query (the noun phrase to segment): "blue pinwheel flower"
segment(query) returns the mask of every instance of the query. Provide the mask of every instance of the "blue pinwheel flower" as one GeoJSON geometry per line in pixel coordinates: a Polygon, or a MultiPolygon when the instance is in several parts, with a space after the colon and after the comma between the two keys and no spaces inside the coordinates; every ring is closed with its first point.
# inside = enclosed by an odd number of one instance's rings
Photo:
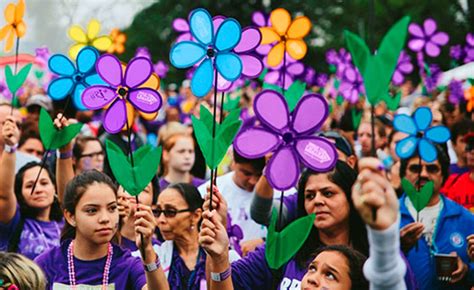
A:
{"type": "Polygon", "coordinates": [[[399,141],[396,145],[396,152],[399,157],[403,159],[411,157],[417,148],[420,156],[425,162],[432,162],[436,160],[437,156],[437,151],[433,144],[434,143],[446,143],[450,138],[450,130],[444,126],[438,126],[430,127],[432,120],[432,114],[430,109],[426,107],[420,107],[414,112],[413,117],[403,114],[396,115],[393,122],[395,130],[408,134],[409,136],[399,141]]]}
{"type": "Polygon", "coordinates": [[[240,57],[232,51],[239,43],[241,38],[241,26],[234,18],[226,18],[215,32],[211,15],[204,9],[200,8],[192,11],[189,17],[190,30],[193,37],[197,42],[189,41],[183,41],[178,43],[173,46],[170,52],[170,62],[177,68],[188,68],[200,62],[191,80],[191,90],[195,96],[202,97],[208,94],[212,87],[216,73],[215,68],[223,78],[231,82],[236,80],[240,77],[243,67],[240,57]]]}
{"type": "Polygon", "coordinates": [[[54,100],[61,100],[71,94],[74,106],[79,110],[87,110],[81,100],[81,94],[86,88],[92,85],[104,84],[104,82],[96,72],[95,65],[99,57],[99,53],[95,48],[87,46],[82,49],[79,53],[76,60],[77,68],[69,58],[62,54],[56,54],[51,57],[48,62],[49,70],[59,76],[48,85],[48,95],[54,100]]]}

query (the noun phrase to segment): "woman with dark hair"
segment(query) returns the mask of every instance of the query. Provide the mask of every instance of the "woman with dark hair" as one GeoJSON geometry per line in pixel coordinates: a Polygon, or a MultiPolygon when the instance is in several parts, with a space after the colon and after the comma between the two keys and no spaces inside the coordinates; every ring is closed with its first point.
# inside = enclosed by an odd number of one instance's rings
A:
{"type": "Polygon", "coordinates": [[[70,288],[75,289],[95,289],[100,285],[102,289],[115,289],[120,290],[137,289],[169,289],[168,285],[159,262],[159,257],[154,253],[151,241],[155,226],[152,212],[150,207],[142,204],[138,205],[139,211],[135,211],[135,229],[137,236],[142,235],[143,239],[136,238],[137,248],[142,247],[145,255],[141,260],[132,256],[129,251],[123,249],[114,242],[114,238],[118,232],[119,218],[117,207],[117,188],[108,176],[95,170],[83,172],[68,183],[63,200],[65,218],[67,222],[63,230],[61,238],[61,245],[37,257],[35,261],[42,269],[47,277],[48,289],[70,288]]]}
{"type": "MultiPolygon", "coordinates": [[[[155,250],[160,257],[161,261],[171,289],[205,289],[206,281],[205,268],[206,254],[203,249],[199,246],[198,239],[199,231],[201,220],[203,200],[197,188],[190,184],[186,183],[179,183],[170,185],[159,194],[157,207],[153,211],[155,219],[162,236],[166,240],[159,246],[155,246],[155,250]]],[[[235,259],[235,253],[232,253],[232,259],[235,259]]]]}
{"type": "Polygon", "coordinates": [[[63,225],[63,217],[56,194],[56,186],[54,175],[46,165],[41,171],[39,162],[26,163],[15,176],[15,168],[16,158],[15,151],[18,145],[20,132],[12,117],[7,117],[1,133],[6,147],[0,159],[0,250],[20,253],[32,259],[51,247],[59,245],[60,232],[63,225]],[[33,192],[33,185],[40,171],[40,174],[33,192]]]}

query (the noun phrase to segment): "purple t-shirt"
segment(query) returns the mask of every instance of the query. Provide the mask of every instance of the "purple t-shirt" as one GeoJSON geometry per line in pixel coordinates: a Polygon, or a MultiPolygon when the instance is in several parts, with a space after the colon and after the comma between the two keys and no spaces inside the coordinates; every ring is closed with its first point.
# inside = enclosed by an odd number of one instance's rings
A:
{"type": "MultiPolygon", "coordinates": [[[[33,260],[36,257],[47,250],[60,245],[59,244],[61,230],[64,224],[64,221],[57,221],[45,222],[34,219],[26,218],[24,221],[23,229],[21,233],[17,252],[33,260]]],[[[9,242],[15,230],[19,224],[21,219],[21,213],[18,205],[14,216],[10,222],[5,224],[0,222],[0,251],[7,251],[9,246],[9,242]]]]}
{"type": "MultiPolygon", "coordinates": [[[[191,184],[196,187],[198,187],[204,183],[206,182],[206,180],[195,177],[192,177],[191,184]]],[[[160,191],[162,191],[171,184],[163,178],[165,177],[161,177],[159,181],[160,191]]]]}
{"type": "MultiPolygon", "coordinates": [[[[141,259],[136,257],[131,256],[130,251],[124,250],[117,245],[113,245],[113,254],[109,276],[109,287],[113,285],[115,290],[142,289],[146,282],[146,278],[141,259]]],[[[45,273],[48,285],[46,289],[69,289],[69,279],[67,255],[67,250],[71,240],[61,242],[61,245],[37,257],[35,261],[42,269],[45,273]]],[[[100,290],[101,288],[106,257],[95,260],[87,261],[80,260],[74,257],[74,263],[76,280],[77,286],[81,285],[91,287],[86,289],[97,289],[90,286],[95,286],[100,290]]]]}
{"type": "MultiPolygon", "coordinates": [[[[132,252],[136,251],[138,250],[138,246],[137,248],[135,241],[133,241],[129,239],[122,236],[121,238],[121,242],[120,246],[124,249],[129,250],[132,252]]],[[[152,245],[160,245],[161,243],[154,237],[152,237],[152,245]]]]}

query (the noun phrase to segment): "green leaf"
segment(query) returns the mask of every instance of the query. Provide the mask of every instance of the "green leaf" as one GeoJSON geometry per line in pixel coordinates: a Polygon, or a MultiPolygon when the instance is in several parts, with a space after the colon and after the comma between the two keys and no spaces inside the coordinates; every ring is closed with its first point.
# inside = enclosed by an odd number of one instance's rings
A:
{"type": "Polygon", "coordinates": [[[52,120],[47,111],[42,108],[40,112],[39,125],[40,137],[44,146],[47,150],[51,150],[58,149],[66,145],[79,133],[82,128],[83,124],[79,123],[72,124],[59,130],[55,127],[52,120]]]}
{"type": "Polygon", "coordinates": [[[417,212],[419,212],[426,207],[433,193],[434,185],[432,181],[427,182],[419,192],[415,188],[412,183],[405,178],[403,178],[401,182],[402,183],[402,187],[404,191],[414,206],[417,212]]]}
{"type": "Polygon", "coordinates": [[[362,116],[363,111],[359,111],[354,108],[352,108],[351,111],[352,120],[354,131],[358,131],[357,130],[361,122],[362,116]]]}
{"type": "Polygon", "coordinates": [[[258,78],[258,80],[262,81],[263,82],[265,77],[268,72],[268,68],[264,68],[264,69],[258,78]]]}
{"type": "Polygon", "coordinates": [[[339,106],[343,104],[344,100],[343,96],[339,95],[336,97],[336,104],[339,106]]]}
{"type": "Polygon", "coordinates": [[[282,88],[276,85],[267,83],[264,83],[262,87],[263,90],[267,89],[275,91],[281,94],[282,94],[283,91],[282,88]]]}
{"type": "Polygon", "coordinates": [[[35,77],[39,80],[41,80],[43,78],[44,74],[44,72],[40,70],[36,70],[35,73],[35,77]]]}
{"type": "Polygon", "coordinates": [[[303,95],[305,91],[306,87],[306,83],[296,80],[296,81],[291,84],[291,85],[285,93],[285,99],[288,105],[290,112],[292,112],[303,95]]]}
{"type": "Polygon", "coordinates": [[[241,97],[240,96],[236,98],[233,99],[228,96],[226,97],[226,101],[224,104],[224,110],[229,112],[233,110],[238,108],[239,106],[240,101],[241,97]]]}
{"type": "Polygon", "coordinates": [[[273,208],[271,221],[268,230],[265,253],[266,260],[271,269],[278,269],[290,260],[298,251],[302,246],[308,237],[312,229],[315,217],[315,213],[298,219],[288,225],[280,232],[276,232],[277,210],[273,208]]]}
{"type": "Polygon", "coordinates": [[[386,104],[388,109],[391,111],[396,111],[399,105],[401,98],[401,92],[399,92],[394,96],[396,97],[392,97],[388,92],[383,98],[383,100],[384,100],[386,104]]]}
{"type": "Polygon", "coordinates": [[[115,177],[119,183],[130,195],[135,196],[139,195],[151,181],[156,174],[161,159],[162,147],[155,148],[149,145],[145,145],[133,153],[134,166],[131,165],[130,159],[117,144],[107,139],[106,142],[106,149],[110,166],[115,177]]]}
{"type": "Polygon", "coordinates": [[[371,55],[366,43],[356,35],[350,32],[345,32],[346,43],[351,54],[355,65],[359,70],[364,80],[364,84],[369,104],[376,105],[387,93],[392,76],[397,64],[400,53],[405,44],[408,25],[410,21],[410,17],[406,16],[393,25],[384,37],[375,55],[371,55]]]}
{"type": "Polygon", "coordinates": [[[16,95],[16,93],[18,90],[23,84],[27,77],[30,70],[31,70],[32,64],[30,63],[25,66],[15,75],[13,75],[13,73],[11,69],[8,65],[5,67],[5,74],[7,85],[12,95],[16,95]]]}

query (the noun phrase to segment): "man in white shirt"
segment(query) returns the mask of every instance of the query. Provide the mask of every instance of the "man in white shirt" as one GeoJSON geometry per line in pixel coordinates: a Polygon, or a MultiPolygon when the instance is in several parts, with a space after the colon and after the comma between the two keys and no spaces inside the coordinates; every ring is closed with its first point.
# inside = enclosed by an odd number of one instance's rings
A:
{"type": "MultiPolygon", "coordinates": [[[[233,249],[245,256],[248,252],[252,251],[259,245],[263,243],[267,233],[266,227],[258,224],[251,219],[250,212],[250,208],[254,193],[253,191],[256,184],[262,173],[265,163],[265,158],[251,159],[246,159],[233,150],[234,159],[231,166],[232,171],[217,178],[216,183],[217,187],[228,204],[228,231],[231,237],[231,244],[233,249]]],[[[207,192],[210,183],[208,182],[198,188],[203,198],[207,192]]]]}

